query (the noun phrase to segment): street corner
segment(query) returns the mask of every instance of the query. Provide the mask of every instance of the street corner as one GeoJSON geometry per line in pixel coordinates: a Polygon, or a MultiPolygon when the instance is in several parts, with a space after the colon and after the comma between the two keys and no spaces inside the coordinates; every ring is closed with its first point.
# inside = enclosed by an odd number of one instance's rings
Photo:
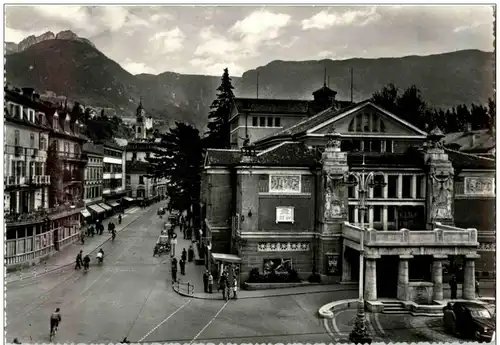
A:
{"type": "MultiPolygon", "coordinates": [[[[327,332],[334,341],[344,343],[349,342],[349,335],[354,328],[357,316],[357,309],[355,303],[350,306],[339,310],[332,311],[332,318],[323,318],[323,324],[327,332]]],[[[366,326],[370,336],[374,342],[385,342],[390,341],[381,325],[377,314],[368,312],[365,313],[366,321],[366,326]]]]}

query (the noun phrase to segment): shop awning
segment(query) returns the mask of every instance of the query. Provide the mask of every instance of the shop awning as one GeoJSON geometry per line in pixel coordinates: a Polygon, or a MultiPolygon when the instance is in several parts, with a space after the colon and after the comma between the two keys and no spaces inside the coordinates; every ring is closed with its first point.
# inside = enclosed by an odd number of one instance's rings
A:
{"type": "Polygon", "coordinates": [[[97,205],[88,205],[87,207],[91,210],[99,214],[105,212],[105,209],[102,208],[97,205]]]}
{"type": "Polygon", "coordinates": [[[124,197],[123,198],[123,199],[130,202],[134,201],[134,199],[130,197],[126,196],[124,197]]]}
{"type": "Polygon", "coordinates": [[[242,261],[242,259],[236,255],[219,253],[211,253],[212,259],[215,261],[225,262],[234,263],[238,263],[242,261]]]}
{"type": "Polygon", "coordinates": [[[118,202],[114,201],[108,201],[107,204],[112,207],[119,207],[120,205],[118,202]]]}
{"type": "Polygon", "coordinates": [[[104,203],[99,203],[98,205],[102,208],[106,210],[107,211],[113,210],[111,209],[113,208],[109,206],[104,203]]]}
{"type": "Polygon", "coordinates": [[[90,212],[87,210],[85,209],[80,212],[83,216],[84,217],[86,218],[91,216],[90,212]]]}

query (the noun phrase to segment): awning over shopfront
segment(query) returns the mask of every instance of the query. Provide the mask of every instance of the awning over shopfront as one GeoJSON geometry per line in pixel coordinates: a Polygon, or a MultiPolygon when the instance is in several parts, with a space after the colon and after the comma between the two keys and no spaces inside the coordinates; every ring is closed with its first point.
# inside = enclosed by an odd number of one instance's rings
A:
{"type": "Polygon", "coordinates": [[[85,209],[80,212],[83,216],[84,217],[86,218],[91,216],[90,212],[87,210],[85,209]]]}
{"type": "Polygon", "coordinates": [[[105,211],[106,210],[102,208],[97,205],[88,205],[87,207],[94,212],[98,213],[96,214],[104,213],[105,211]]]}
{"type": "Polygon", "coordinates": [[[109,201],[106,203],[112,207],[120,207],[120,204],[118,202],[114,201],[109,201]]]}
{"type": "Polygon", "coordinates": [[[130,202],[134,201],[134,199],[130,197],[126,196],[124,197],[123,198],[123,199],[130,202]]]}
{"type": "Polygon", "coordinates": [[[99,203],[99,207],[100,207],[106,210],[107,211],[113,210],[111,209],[113,208],[109,206],[104,203],[99,203]]]}
{"type": "Polygon", "coordinates": [[[212,259],[215,261],[230,263],[239,263],[243,260],[241,258],[235,255],[230,254],[216,253],[211,253],[212,259]]]}

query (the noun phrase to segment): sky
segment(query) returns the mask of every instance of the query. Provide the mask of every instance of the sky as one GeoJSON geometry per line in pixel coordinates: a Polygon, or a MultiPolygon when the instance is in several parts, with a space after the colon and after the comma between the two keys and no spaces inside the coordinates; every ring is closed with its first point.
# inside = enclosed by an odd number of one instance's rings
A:
{"type": "Polygon", "coordinates": [[[243,72],[265,65],[274,60],[307,60],[391,57],[414,55],[426,55],[466,49],[477,49],[493,52],[493,8],[489,6],[468,6],[452,5],[430,6],[417,5],[411,6],[192,6],[70,6],[54,5],[20,6],[5,6],[5,41],[17,43],[29,35],[40,35],[47,31],[57,32],[70,29],[79,36],[90,39],[97,48],[132,74],[146,73],[157,74],[167,71],[189,74],[221,75],[224,68],[228,68],[231,75],[240,77],[243,72]]]}

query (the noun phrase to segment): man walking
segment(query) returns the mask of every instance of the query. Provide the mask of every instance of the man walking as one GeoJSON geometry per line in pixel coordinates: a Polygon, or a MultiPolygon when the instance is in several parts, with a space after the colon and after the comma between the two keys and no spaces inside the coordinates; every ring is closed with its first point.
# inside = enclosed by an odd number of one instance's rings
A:
{"type": "Polygon", "coordinates": [[[81,249],[80,251],[77,255],[76,257],[76,261],[75,270],[80,269],[81,269],[82,263],[82,255],[83,251],[81,249]]]}
{"type": "Polygon", "coordinates": [[[172,264],[171,271],[173,283],[177,281],[177,259],[174,257],[172,260],[172,264]]]}
{"type": "Polygon", "coordinates": [[[208,293],[210,293],[211,295],[213,288],[213,277],[211,273],[208,273],[208,293]]]}
{"type": "Polygon", "coordinates": [[[210,271],[206,270],[203,275],[204,292],[207,293],[208,293],[208,282],[209,272],[210,271]]]}
{"type": "Polygon", "coordinates": [[[451,292],[451,299],[457,299],[457,279],[455,275],[453,275],[449,283],[451,292]]]}
{"type": "Polygon", "coordinates": [[[186,261],[185,261],[184,257],[181,257],[181,259],[179,263],[180,267],[181,275],[185,275],[185,265],[186,261]]]}

